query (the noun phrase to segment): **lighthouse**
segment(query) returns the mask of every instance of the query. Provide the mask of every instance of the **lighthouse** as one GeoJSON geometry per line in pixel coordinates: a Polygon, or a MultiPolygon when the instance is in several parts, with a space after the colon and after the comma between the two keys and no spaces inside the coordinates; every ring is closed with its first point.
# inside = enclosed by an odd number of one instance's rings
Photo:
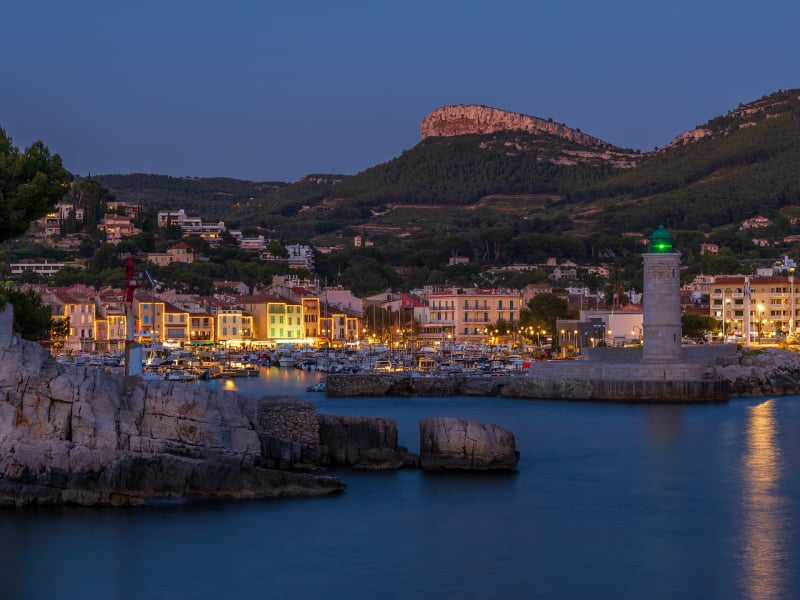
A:
{"type": "Polygon", "coordinates": [[[661,224],[650,237],[650,252],[643,254],[644,278],[643,333],[642,363],[676,363],[682,360],[681,338],[682,334],[680,300],[680,253],[673,249],[673,237],[661,224]]]}

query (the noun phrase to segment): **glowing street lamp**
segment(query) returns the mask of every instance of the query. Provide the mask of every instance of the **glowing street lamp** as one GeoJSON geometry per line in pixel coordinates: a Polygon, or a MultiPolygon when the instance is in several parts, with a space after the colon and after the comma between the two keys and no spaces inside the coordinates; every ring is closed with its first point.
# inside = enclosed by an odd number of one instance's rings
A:
{"type": "MultiPolygon", "coordinates": [[[[724,300],[722,307],[722,333],[723,343],[726,339],[726,304],[728,307],[728,314],[730,314],[730,306],[731,300],[729,298],[724,300]]],[[[723,294],[724,297],[724,291],[723,294]]]]}
{"type": "Polygon", "coordinates": [[[789,279],[790,283],[790,308],[789,331],[789,335],[793,335],[795,328],[795,308],[794,285],[794,272],[795,268],[791,266],[790,271],[789,279]]]}

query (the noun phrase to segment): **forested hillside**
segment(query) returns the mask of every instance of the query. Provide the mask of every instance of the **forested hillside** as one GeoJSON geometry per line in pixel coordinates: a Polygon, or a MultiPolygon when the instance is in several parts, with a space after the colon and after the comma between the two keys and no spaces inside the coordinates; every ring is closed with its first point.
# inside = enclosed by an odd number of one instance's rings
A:
{"type": "Polygon", "coordinates": [[[201,215],[209,219],[223,219],[230,215],[233,210],[246,206],[250,203],[262,199],[287,185],[282,182],[256,182],[227,178],[174,177],[162,175],[136,173],[127,175],[99,175],[91,178],[113,192],[117,199],[146,207],[154,206],[176,208],[184,208],[189,212],[201,215]]]}
{"type": "Polygon", "coordinates": [[[713,133],[698,141],[652,153],[635,169],[614,176],[572,196],[574,202],[603,202],[604,207],[598,218],[606,227],[639,229],[650,227],[656,221],[674,228],[697,228],[703,225],[713,228],[740,221],[759,214],[770,217],[776,216],[781,208],[800,203],[800,102],[797,90],[770,96],[777,102],[767,104],[765,111],[752,112],[739,109],[732,116],[715,118],[702,127],[713,133]]]}

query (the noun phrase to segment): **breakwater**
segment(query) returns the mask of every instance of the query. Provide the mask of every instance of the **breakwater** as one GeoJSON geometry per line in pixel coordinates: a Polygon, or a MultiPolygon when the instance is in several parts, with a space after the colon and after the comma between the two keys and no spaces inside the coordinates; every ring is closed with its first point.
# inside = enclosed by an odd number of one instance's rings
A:
{"type": "Polygon", "coordinates": [[[476,376],[454,375],[443,377],[412,377],[407,373],[388,373],[384,374],[329,374],[326,381],[326,395],[332,397],[379,396],[496,396],[519,398],[532,398],[609,401],[620,402],[726,402],[729,396],[729,382],[724,379],[714,378],[691,380],[653,380],[582,378],[578,377],[546,378],[533,377],[524,373],[511,375],[491,376],[476,376]]]}

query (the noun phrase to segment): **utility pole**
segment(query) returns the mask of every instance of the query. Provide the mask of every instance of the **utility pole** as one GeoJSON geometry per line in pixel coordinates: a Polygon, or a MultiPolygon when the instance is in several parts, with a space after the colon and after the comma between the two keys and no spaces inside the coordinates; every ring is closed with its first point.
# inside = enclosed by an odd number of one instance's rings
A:
{"type": "Polygon", "coordinates": [[[126,261],[126,277],[127,285],[125,297],[126,332],[125,349],[125,373],[129,376],[141,376],[142,372],[142,348],[135,340],[134,292],[138,285],[135,280],[135,271],[132,257],[128,257],[126,261]]]}

